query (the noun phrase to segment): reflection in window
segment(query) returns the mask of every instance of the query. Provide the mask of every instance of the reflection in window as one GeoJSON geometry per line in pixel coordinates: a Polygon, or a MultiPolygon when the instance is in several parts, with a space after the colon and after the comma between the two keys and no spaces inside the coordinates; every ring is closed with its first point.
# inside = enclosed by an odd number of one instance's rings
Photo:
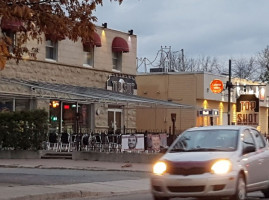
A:
{"type": "Polygon", "coordinates": [[[254,140],[249,130],[247,128],[245,131],[244,129],[243,136],[243,148],[246,148],[248,146],[254,146],[255,144],[254,140]]]}
{"type": "Polygon", "coordinates": [[[259,149],[260,149],[265,147],[265,142],[262,135],[258,132],[256,130],[252,130],[255,136],[257,141],[257,145],[259,149]]]}
{"type": "Polygon", "coordinates": [[[122,65],[122,53],[120,52],[113,52],[112,56],[113,58],[113,69],[116,70],[121,71],[122,65]]]}
{"type": "Polygon", "coordinates": [[[7,100],[4,99],[0,101],[0,112],[11,112],[13,108],[13,102],[10,98],[10,100],[6,99],[7,100]]]}
{"type": "Polygon", "coordinates": [[[8,47],[9,52],[12,53],[13,53],[14,48],[16,45],[16,32],[14,32],[10,30],[7,30],[3,31],[3,34],[11,40],[11,43],[8,47]]]}
{"type": "Polygon", "coordinates": [[[15,104],[15,111],[29,111],[30,109],[30,101],[32,100],[26,99],[16,99],[15,104]]]}
{"type": "Polygon", "coordinates": [[[206,150],[214,149],[214,150],[218,149],[224,151],[232,151],[236,150],[237,146],[238,136],[238,131],[236,130],[196,130],[194,131],[188,131],[186,132],[180,137],[172,148],[175,149],[182,149],[187,151],[192,150],[196,150],[198,151],[204,149],[202,150],[208,149],[206,150]]]}
{"type": "Polygon", "coordinates": [[[94,47],[92,46],[87,46],[87,48],[85,47],[83,48],[85,53],[85,57],[84,64],[88,65],[93,67],[94,65],[94,47]]]}
{"type": "Polygon", "coordinates": [[[57,60],[57,47],[58,49],[57,45],[57,42],[54,42],[50,40],[46,40],[46,59],[57,60]]]}

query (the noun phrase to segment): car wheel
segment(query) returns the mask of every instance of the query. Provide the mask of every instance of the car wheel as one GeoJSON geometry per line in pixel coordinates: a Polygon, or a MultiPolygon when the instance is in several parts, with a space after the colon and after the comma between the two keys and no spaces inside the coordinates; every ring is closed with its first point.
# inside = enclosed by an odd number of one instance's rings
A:
{"type": "Polygon", "coordinates": [[[153,195],[153,199],[156,200],[169,200],[171,198],[165,197],[158,197],[153,195]]]}
{"type": "Polygon", "coordinates": [[[237,181],[236,192],[230,199],[233,200],[245,200],[246,196],[246,185],[245,180],[242,174],[240,174],[237,181]]]}
{"type": "Polygon", "coordinates": [[[269,188],[265,190],[262,190],[262,194],[263,193],[265,198],[269,198],[269,188]]]}

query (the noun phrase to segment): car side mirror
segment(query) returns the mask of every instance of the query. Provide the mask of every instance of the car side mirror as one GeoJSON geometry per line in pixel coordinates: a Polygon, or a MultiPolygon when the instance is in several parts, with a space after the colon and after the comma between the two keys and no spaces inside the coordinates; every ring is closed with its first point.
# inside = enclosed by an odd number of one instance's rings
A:
{"type": "Polygon", "coordinates": [[[255,152],[256,150],[255,146],[251,146],[253,145],[244,147],[243,152],[243,154],[252,153],[250,152],[255,152]]]}

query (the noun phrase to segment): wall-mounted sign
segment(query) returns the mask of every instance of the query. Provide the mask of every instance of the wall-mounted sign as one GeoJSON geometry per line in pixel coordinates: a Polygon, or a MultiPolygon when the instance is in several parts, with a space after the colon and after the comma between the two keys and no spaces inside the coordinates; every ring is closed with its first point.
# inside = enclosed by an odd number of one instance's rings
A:
{"type": "Polygon", "coordinates": [[[198,116],[210,116],[213,117],[211,116],[215,117],[219,116],[219,110],[217,109],[200,109],[202,110],[198,110],[198,116]]]}
{"type": "Polygon", "coordinates": [[[116,92],[135,95],[137,94],[137,85],[134,76],[126,76],[114,75],[110,75],[108,80],[107,81],[107,90],[110,90],[116,92]]]}
{"type": "Polygon", "coordinates": [[[222,81],[218,79],[214,79],[210,84],[210,88],[212,92],[218,94],[216,93],[221,93],[223,90],[223,82],[222,81]]]}
{"type": "Polygon", "coordinates": [[[259,98],[258,98],[253,94],[251,95],[242,95],[238,98],[236,103],[237,119],[237,124],[239,125],[243,125],[258,126],[259,122],[259,98]]]}

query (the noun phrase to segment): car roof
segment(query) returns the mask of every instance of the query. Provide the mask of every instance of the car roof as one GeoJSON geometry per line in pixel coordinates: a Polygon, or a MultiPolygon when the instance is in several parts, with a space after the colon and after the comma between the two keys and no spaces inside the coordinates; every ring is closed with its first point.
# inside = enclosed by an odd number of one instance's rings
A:
{"type": "Polygon", "coordinates": [[[203,130],[219,130],[224,129],[228,130],[226,129],[235,130],[239,130],[247,128],[250,128],[255,129],[255,128],[250,126],[234,125],[221,125],[217,126],[212,126],[198,127],[194,127],[186,130],[188,131],[203,130]]]}

